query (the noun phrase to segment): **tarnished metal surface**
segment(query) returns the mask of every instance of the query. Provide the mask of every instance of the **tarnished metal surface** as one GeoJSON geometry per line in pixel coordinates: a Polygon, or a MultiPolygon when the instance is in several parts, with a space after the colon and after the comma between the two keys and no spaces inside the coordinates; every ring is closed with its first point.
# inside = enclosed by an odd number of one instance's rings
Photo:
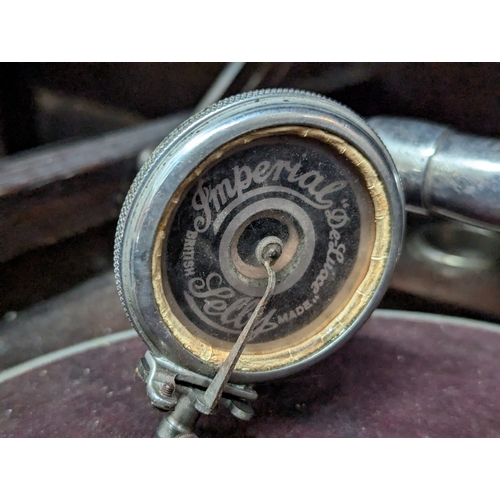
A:
{"type": "MultiPolygon", "coordinates": [[[[304,368],[341,345],[367,318],[382,296],[399,251],[404,227],[404,214],[402,194],[392,161],[380,140],[356,114],[334,102],[312,94],[285,89],[270,89],[229,98],[189,120],[159,146],[142,169],[127,196],[119,221],[115,249],[115,268],[119,292],[135,328],[154,353],[167,353],[172,360],[196,372],[211,375],[228,353],[199,338],[186,335],[182,319],[174,324],[174,316],[167,313],[168,301],[161,300],[162,286],[162,273],[158,264],[169,219],[183,193],[184,184],[195,180],[212,154],[223,154],[224,147],[241,138],[262,132],[289,133],[327,143],[359,176],[352,181],[352,190],[369,192],[375,215],[368,222],[376,227],[373,249],[369,254],[367,269],[364,273],[352,273],[361,281],[354,284],[341,316],[335,322],[330,311],[319,314],[310,336],[298,338],[282,349],[268,350],[253,356],[242,355],[231,381],[242,383],[279,377],[304,368]]],[[[306,182],[306,173],[297,174],[298,165],[294,165],[294,173],[272,182],[282,187],[300,178],[299,188],[304,192],[319,190],[318,183],[325,180],[330,194],[334,188],[313,168],[306,182]]],[[[322,209],[341,208],[343,197],[338,197],[322,209]]],[[[323,226],[321,240],[332,240],[331,234],[323,226]]],[[[191,231],[191,225],[187,218],[178,223],[188,225],[191,231]]],[[[216,254],[209,248],[206,255],[216,254]]],[[[346,171],[342,163],[339,171],[346,171]]]]}
{"type": "MultiPolygon", "coordinates": [[[[254,406],[256,416],[249,422],[237,421],[225,410],[215,417],[201,416],[195,428],[197,435],[205,437],[500,437],[500,370],[498,364],[500,349],[500,330],[487,324],[438,316],[378,311],[344,348],[312,368],[288,379],[259,386],[260,396],[254,406]]],[[[82,353],[36,369],[0,384],[0,437],[152,437],[162,416],[149,403],[142,383],[135,374],[136,361],[144,351],[144,345],[137,337],[82,353]]]]}
{"type": "Polygon", "coordinates": [[[297,250],[291,263],[292,274],[286,275],[286,268],[277,271],[278,286],[272,300],[273,320],[265,317],[255,346],[249,345],[236,368],[243,371],[268,370],[297,362],[339,338],[356,319],[375,293],[387,262],[394,229],[388,191],[370,162],[354,148],[338,137],[312,128],[287,126],[256,131],[226,144],[203,162],[184,182],[165,209],[155,241],[152,274],[156,301],[171,332],[188,350],[209,363],[220,364],[230,348],[230,343],[240,331],[234,329],[234,316],[249,316],[255,306],[247,303],[249,296],[259,296],[266,284],[254,279],[247,282],[239,271],[230,272],[236,267],[230,254],[230,243],[252,218],[271,212],[294,220],[302,234],[303,248],[297,250]],[[231,287],[212,292],[212,298],[223,291],[234,295],[225,303],[233,321],[224,322],[224,315],[216,313],[210,318],[202,313],[201,321],[191,310],[203,308],[203,303],[213,283],[202,283],[197,275],[214,277],[215,288],[222,274],[231,287]],[[182,268],[180,240],[192,245],[192,269],[182,268]],[[233,148],[246,144],[243,158],[231,155],[233,148]],[[267,159],[266,180],[261,179],[260,160],[267,159]],[[265,142],[259,146],[252,146],[256,140],[274,140],[272,147],[265,142]],[[258,194],[260,199],[238,212],[244,202],[252,202],[258,194]],[[234,184],[233,199],[223,191],[234,184]],[[232,315],[229,311],[242,300],[244,304],[232,315]],[[167,283],[162,282],[162,265],[166,269],[167,283]],[[328,145],[325,151],[315,144],[316,140],[328,145]],[[213,162],[228,155],[225,160],[210,169],[213,162]],[[190,299],[195,305],[185,305],[188,290],[190,299]],[[327,191],[326,199],[313,197],[327,191]],[[288,317],[281,323],[277,322],[277,316],[288,317]],[[321,174],[311,166],[321,165],[321,174]],[[291,193],[303,197],[289,199],[291,193]],[[282,174],[277,186],[275,178],[282,174]],[[189,242],[190,234],[197,238],[189,242]],[[277,330],[263,333],[272,327],[277,330]],[[225,224],[218,235],[219,226],[225,224]]]}
{"type": "Polygon", "coordinates": [[[468,311],[485,315],[489,318],[500,318],[500,246],[498,233],[465,225],[451,221],[408,218],[413,221],[408,226],[408,231],[402,253],[391,281],[392,288],[424,298],[428,301],[437,301],[434,306],[434,312],[440,303],[454,305],[457,309],[456,313],[463,314],[468,311]]]}
{"type": "Polygon", "coordinates": [[[424,121],[405,118],[383,117],[369,118],[368,122],[380,136],[389,150],[401,176],[405,192],[406,202],[409,207],[415,206],[429,212],[488,228],[500,230],[500,210],[498,201],[500,197],[500,140],[457,133],[448,127],[424,121]]]}

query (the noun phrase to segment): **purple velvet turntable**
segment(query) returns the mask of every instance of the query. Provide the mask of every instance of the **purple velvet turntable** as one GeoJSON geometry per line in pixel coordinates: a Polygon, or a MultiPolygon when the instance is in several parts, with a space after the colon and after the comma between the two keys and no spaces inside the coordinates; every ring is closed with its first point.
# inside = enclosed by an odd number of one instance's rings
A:
{"type": "MultiPolygon", "coordinates": [[[[486,323],[426,314],[378,310],[357,335],[340,350],[313,367],[289,378],[256,386],[259,397],[254,406],[256,416],[248,422],[237,421],[223,409],[213,417],[201,416],[194,431],[202,437],[500,437],[500,329],[486,323]]],[[[0,387],[0,437],[153,437],[161,415],[149,402],[135,370],[138,358],[145,352],[145,345],[133,332],[111,335],[41,357],[3,372],[0,387]]]]}

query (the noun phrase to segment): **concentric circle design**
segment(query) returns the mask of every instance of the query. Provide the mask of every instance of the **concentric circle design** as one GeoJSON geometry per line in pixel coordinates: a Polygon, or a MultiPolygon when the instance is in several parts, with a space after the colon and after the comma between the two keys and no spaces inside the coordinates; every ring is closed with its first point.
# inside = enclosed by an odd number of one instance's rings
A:
{"type": "MultiPolygon", "coordinates": [[[[223,152],[216,151],[199,167],[197,177],[186,180],[168,213],[164,231],[158,233],[163,242],[156,265],[164,277],[155,297],[159,304],[168,304],[169,310],[164,316],[183,345],[196,349],[195,354],[220,352],[221,360],[234,342],[263,294],[267,283],[266,279],[247,277],[253,263],[243,261],[241,254],[252,256],[259,241],[266,236],[285,237],[282,262],[276,262],[277,286],[264,314],[255,327],[253,339],[239,362],[255,363],[265,353],[266,362],[273,358],[281,362],[296,346],[325,335],[325,325],[342,315],[352,299],[361,304],[364,299],[355,293],[366,276],[376,241],[375,202],[366,185],[366,180],[352,161],[326,142],[332,137],[320,131],[298,127],[282,129],[266,129],[223,146],[223,152]],[[255,237],[246,236],[246,246],[238,245],[252,223],[255,237]]],[[[379,232],[379,244],[384,243],[379,232]]]]}
{"type": "Polygon", "coordinates": [[[342,106],[317,96],[291,91],[248,94],[230,101],[191,121],[182,131],[154,153],[154,160],[135,188],[123,226],[123,238],[119,241],[120,279],[126,306],[134,325],[153,351],[185,368],[209,375],[222,363],[265,290],[267,282],[265,269],[258,261],[255,250],[262,241],[280,241],[280,254],[273,263],[278,285],[239,360],[231,380],[244,383],[284,376],[309,365],[340,345],[367,319],[386,287],[401,245],[404,223],[401,188],[392,163],[380,140],[357,116],[342,106]]]}
{"type": "Polygon", "coordinates": [[[277,276],[277,284],[275,288],[274,295],[280,294],[296,284],[310,265],[316,240],[314,226],[306,212],[295,203],[289,200],[277,198],[263,198],[262,200],[249,205],[232,218],[220,240],[219,251],[219,265],[223,275],[230,285],[240,292],[252,297],[262,297],[267,283],[267,274],[264,267],[255,261],[255,249],[259,241],[266,236],[276,236],[281,234],[278,228],[266,223],[268,219],[281,220],[288,230],[288,236],[285,240],[284,248],[281,256],[273,266],[277,276]],[[248,241],[245,246],[241,244],[241,236],[252,222],[261,222],[262,229],[252,231],[257,234],[254,242],[248,241]],[[238,250],[238,243],[243,246],[242,251],[249,255],[252,265],[243,261],[238,250]]]}

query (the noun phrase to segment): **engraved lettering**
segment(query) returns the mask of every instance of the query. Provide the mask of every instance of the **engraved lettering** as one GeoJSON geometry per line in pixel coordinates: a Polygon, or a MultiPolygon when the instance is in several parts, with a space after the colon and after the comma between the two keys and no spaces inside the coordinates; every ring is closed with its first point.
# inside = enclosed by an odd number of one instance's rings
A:
{"type": "MultiPolygon", "coordinates": [[[[210,289],[212,279],[218,280],[220,276],[213,273],[207,277],[207,283],[201,278],[196,278],[190,281],[188,285],[192,294],[198,298],[204,298],[203,312],[193,303],[191,307],[194,313],[207,324],[218,327],[213,321],[203,314],[211,316],[218,316],[221,324],[221,330],[233,333],[240,333],[249,319],[260,299],[250,300],[247,296],[236,300],[228,306],[227,300],[207,298],[212,296],[232,298],[234,292],[229,288],[210,289]],[[226,328],[226,325],[233,325],[233,329],[226,328]],[[229,297],[228,290],[233,294],[229,297]]],[[[272,309],[263,317],[258,320],[255,324],[250,338],[252,339],[261,333],[271,330],[277,327],[277,323],[270,321],[277,309],[272,309]]],[[[190,298],[190,295],[186,293],[186,297],[190,298]]]]}
{"type": "Polygon", "coordinates": [[[252,180],[252,172],[249,166],[245,166],[241,167],[241,169],[237,166],[233,168],[235,185],[234,189],[237,193],[239,197],[242,195],[243,191],[249,188],[251,184],[252,180]],[[245,177],[243,180],[240,174],[245,173],[245,177]]]}
{"type": "Polygon", "coordinates": [[[278,314],[277,317],[277,321],[280,325],[288,322],[293,319],[297,319],[297,317],[303,314],[307,310],[313,306],[309,300],[305,300],[302,304],[298,306],[294,309],[283,314],[282,315],[278,314]]]}
{"type": "Polygon", "coordinates": [[[242,309],[244,314],[247,307],[249,306],[252,311],[256,306],[259,300],[252,300],[249,304],[249,300],[246,296],[233,302],[223,313],[220,318],[221,319],[221,323],[225,325],[229,324],[233,324],[235,328],[239,329],[242,319],[242,309]]]}
{"type": "Polygon", "coordinates": [[[211,223],[212,216],[209,204],[209,189],[203,186],[201,181],[199,181],[197,189],[192,199],[192,206],[194,210],[202,210],[204,214],[203,216],[197,216],[194,221],[194,227],[198,233],[203,233],[210,227],[211,223]]]}
{"type": "Polygon", "coordinates": [[[317,203],[319,208],[330,208],[334,202],[324,197],[346,187],[347,183],[343,181],[334,182],[324,186],[325,178],[319,172],[314,170],[301,173],[302,163],[297,163],[292,166],[290,161],[277,160],[273,165],[267,161],[261,162],[252,169],[247,165],[233,167],[232,183],[229,177],[224,178],[220,183],[214,186],[204,186],[204,181],[199,181],[192,199],[192,209],[203,212],[195,218],[194,223],[195,230],[199,233],[205,232],[212,223],[212,210],[217,214],[234,198],[241,198],[246,191],[254,184],[262,184],[265,180],[277,181],[281,178],[283,171],[288,173],[286,181],[290,183],[297,183],[300,188],[306,190],[317,203]]]}
{"type": "Polygon", "coordinates": [[[288,322],[288,313],[284,313],[283,315],[278,315],[277,318],[279,324],[282,324],[288,322]]]}
{"type": "Polygon", "coordinates": [[[259,334],[275,329],[278,325],[274,322],[269,321],[274,315],[277,309],[273,309],[268,312],[265,316],[259,319],[255,324],[250,337],[250,341],[251,340],[255,339],[259,334]]]}
{"type": "Polygon", "coordinates": [[[340,244],[336,247],[336,242],[330,241],[329,244],[327,255],[327,259],[331,259],[329,254],[334,254],[336,262],[341,263],[341,265],[344,261],[344,254],[346,249],[344,244],[340,244]]]}
{"type": "Polygon", "coordinates": [[[344,244],[340,242],[341,235],[338,229],[343,227],[348,223],[349,219],[344,209],[338,208],[332,210],[325,210],[328,225],[331,229],[329,233],[329,242],[325,262],[311,286],[313,293],[317,294],[329,276],[332,280],[336,275],[335,266],[344,263],[344,255],[346,248],[344,244]]]}
{"type": "Polygon", "coordinates": [[[236,192],[232,187],[229,179],[225,178],[222,182],[210,190],[209,200],[213,205],[216,211],[216,212],[220,212],[221,206],[224,206],[227,202],[227,201],[235,196],[236,192]]]}
{"type": "Polygon", "coordinates": [[[227,307],[227,302],[223,300],[219,300],[205,299],[205,303],[203,307],[203,311],[207,314],[212,315],[216,315],[224,311],[227,307]]]}
{"type": "Polygon", "coordinates": [[[285,167],[286,170],[290,172],[290,173],[287,179],[288,182],[297,182],[301,179],[295,176],[300,168],[301,168],[301,164],[297,163],[292,167],[289,166],[285,167]]]}
{"type": "Polygon", "coordinates": [[[289,161],[278,160],[275,164],[273,168],[277,169],[272,178],[273,181],[277,181],[281,176],[282,171],[284,168],[288,170],[290,163],[289,161]]]}
{"type": "Polygon", "coordinates": [[[338,241],[340,238],[340,234],[338,229],[346,225],[349,220],[345,210],[337,208],[333,210],[325,210],[325,214],[327,218],[327,222],[331,229],[329,235],[330,239],[334,239],[338,241]]]}
{"type": "Polygon", "coordinates": [[[234,291],[228,287],[219,287],[222,282],[222,277],[216,273],[210,273],[205,280],[203,278],[199,277],[191,279],[188,283],[189,292],[196,298],[207,298],[211,297],[226,298],[230,298],[234,297],[234,291]],[[212,281],[218,281],[217,288],[212,288],[212,281]]]}
{"type": "Polygon", "coordinates": [[[302,188],[307,188],[310,194],[315,194],[315,188],[324,181],[324,177],[317,172],[308,172],[301,176],[299,179],[298,185],[302,188]],[[310,178],[313,181],[307,182],[310,178]]]}
{"type": "Polygon", "coordinates": [[[186,238],[184,241],[183,251],[181,257],[183,262],[182,264],[184,271],[184,276],[187,277],[191,276],[195,274],[194,263],[194,249],[198,233],[194,231],[186,231],[186,238]]]}
{"type": "Polygon", "coordinates": [[[274,167],[271,167],[271,163],[268,161],[264,161],[260,163],[259,163],[256,168],[253,176],[254,182],[258,183],[258,184],[262,183],[272,174],[274,167]]]}
{"type": "Polygon", "coordinates": [[[316,200],[320,203],[330,203],[330,207],[333,203],[329,200],[324,200],[324,196],[333,193],[342,189],[346,187],[347,183],[343,181],[337,181],[328,185],[321,190],[315,193],[316,200]]]}

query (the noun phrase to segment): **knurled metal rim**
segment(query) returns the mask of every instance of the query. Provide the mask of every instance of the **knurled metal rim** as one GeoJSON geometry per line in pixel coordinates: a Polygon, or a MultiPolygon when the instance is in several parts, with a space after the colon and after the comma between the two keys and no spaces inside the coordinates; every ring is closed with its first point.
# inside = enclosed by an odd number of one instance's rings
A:
{"type": "Polygon", "coordinates": [[[344,343],[367,319],[385,292],[402,244],[404,229],[404,202],[401,185],[394,164],[382,142],[361,118],[347,108],[331,100],[309,92],[284,89],[274,89],[246,93],[226,99],[190,118],[167,137],[156,149],[140,171],[127,196],[118,223],[115,244],[115,274],[119,296],[131,323],[152,351],[189,369],[211,376],[217,367],[195,357],[179,343],[162,319],[155,301],[152,286],[151,264],[153,243],[159,220],[168,201],[181,183],[200,163],[219,147],[236,138],[257,129],[284,125],[311,126],[336,135],[355,147],[375,168],[386,190],[391,221],[391,235],[386,266],[381,275],[377,289],[364,310],[340,337],[305,359],[291,365],[275,369],[251,372],[235,371],[231,380],[235,382],[250,383],[285,376],[300,370],[318,361],[344,343]]]}

